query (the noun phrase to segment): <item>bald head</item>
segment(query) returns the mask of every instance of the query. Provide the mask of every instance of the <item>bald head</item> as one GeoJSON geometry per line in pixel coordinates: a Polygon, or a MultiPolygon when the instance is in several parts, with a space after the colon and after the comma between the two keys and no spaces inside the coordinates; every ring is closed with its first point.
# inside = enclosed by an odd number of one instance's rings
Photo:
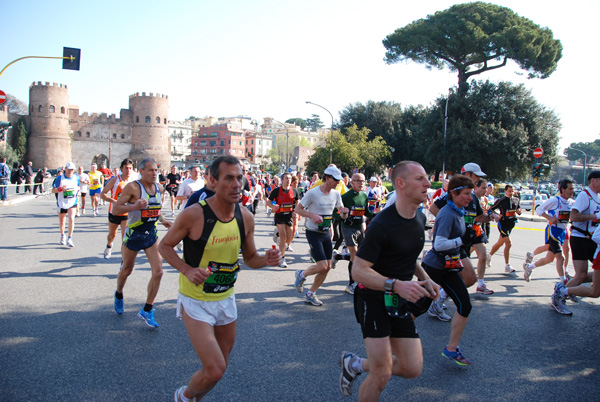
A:
{"type": "Polygon", "coordinates": [[[351,179],[351,183],[353,190],[357,191],[358,192],[363,190],[365,185],[365,178],[364,174],[360,173],[354,173],[351,179]]]}

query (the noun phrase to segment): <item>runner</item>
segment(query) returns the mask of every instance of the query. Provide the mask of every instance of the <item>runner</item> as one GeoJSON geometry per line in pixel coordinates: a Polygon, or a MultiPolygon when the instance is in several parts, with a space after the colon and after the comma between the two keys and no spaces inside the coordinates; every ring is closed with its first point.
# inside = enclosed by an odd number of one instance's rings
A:
{"type": "Polygon", "coordinates": [[[84,170],[83,166],[79,166],[78,170],[78,174],[80,183],[80,187],[81,209],[81,214],[85,216],[85,201],[89,186],[90,182],[90,178],[84,171],[84,170]]]}
{"type": "Polygon", "coordinates": [[[182,181],[181,176],[177,171],[177,166],[171,166],[171,172],[166,176],[167,181],[167,185],[166,189],[170,196],[171,210],[172,210],[171,215],[172,217],[176,214],[174,213],[177,193],[180,185],[182,181]]]}
{"type": "Polygon", "coordinates": [[[201,189],[204,185],[204,181],[202,178],[200,168],[197,166],[195,166],[190,169],[191,177],[183,181],[179,187],[176,198],[178,202],[186,201],[190,198],[193,193],[201,189]]]}
{"type": "MultiPolygon", "coordinates": [[[[374,215],[368,209],[368,195],[363,191],[365,187],[365,176],[361,173],[355,173],[351,179],[352,189],[345,193],[342,197],[342,201],[345,207],[349,209],[349,215],[347,219],[341,221],[341,229],[343,237],[349,252],[349,262],[348,267],[349,279],[349,283],[346,287],[345,291],[350,294],[354,294],[356,283],[353,279],[352,274],[352,268],[355,257],[359,247],[364,239],[364,225],[366,217],[372,218],[374,215]]],[[[343,255],[334,253],[332,264],[333,269],[339,260],[345,259],[343,255]]]]}
{"type": "MultiPolygon", "coordinates": [[[[437,215],[433,236],[433,246],[423,260],[422,265],[427,273],[452,299],[457,308],[452,320],[450,339],[442,355],[462,366],[470,365],[471,361],[465,358],[458,347],[461,336],[466,326],[469,314],[472,308],[468,291],[459,273],[463,268],[461,256],[461,247],[465,235],[469,229],[464,225],[466,214],[466,208],[472,201],[472,190],[474,186],[472,179],[462,175],[456,175],[449,181],[447,203],[437,215]]],[[[442,320],[441,315],[447,316],[442,307],[432,303],[428,311],[430,316],[436,317],[442,320]]]]}
{"type": "Polygon", "coordinates": [[[290,245],[293,239],[292,227],[293,223],[293,213],[299,198],[297,190],[291,187],[291,173],[284,173],[282,177],[282,182],[281,186],[274,189],[271,193],[267,205],[275,212],[274,219],[279,235],[279,242],[278,246],[282,255],[282,259],[280,265],[281,268],[288,268],[285,258],[286,251],[294,252],[290,245]]]}
{"type": "Polygon", "coordinates": [[[368,360],[349,352],[343,352],[340,359],[341,370],[340,379],[340,390],[345,397],[351,395],[354,381],[362,372],[370,372],[359,388],[359,401],[377,401],[392,375],[407,378],[415,378],[421,375],[423,364],[422,345],[412,317],[425,312],[431,301],[439,296],[439,286],[432,281],[417,261],[424,244],[425,216],[417,210],[419,205],[426,200],[430,183],[422,166],[416,162],[404,161],[395,165],[391,177],[397,195],[395,207],[388,207],[373,219],[367,229],[364,241],[358,251],[353,266],[353,277],[359,283],[354,294],[354,306],[356,319],[360,323],[368,360]],[[412,281],[414,275],[419,281],[412,281]]]}
{"type": "Polygon", "coordinates": [[[499,199],[490,207],[490,211],[500,210],[501,219],[498,222],[498,228],[500,235],[500,237],[497,242],[493,245],[489,254],[490,258],[504,245],[505,273],[509,274],[515,272],[509,262],[510,258],[510,249],[512,245],[510,235],[518,219],[517,215],[521,215],[520,203],[518,198],[513,196],[514,191],[512,185],[505,185],[505,196],[499,199]]]}
{"type": "Polygon", "coordinates": [[[104,177],[102,173],[97,169],[97,166],[94,162],[91,166],[91,170],[88,175],[90,179],[89,192],[90,197],[94,216],[97,216],[99,212],[98,213],[99,198],[103,185],[104,181],[104,177]]]}
{"type": "Polygon", "coordinates": [[[295,212],[306,219],[306,229],[305,234],[310,247],[310,251],[315,264],[310,266],[305,270],[297,270],[295,274],[295,287],[298,293],[303,293],[303,286],[308,276],[316,275],[310,290],[305,293],[305,303],[320,307],[323,303],[317,298],[316,292],[322,284],[331,268],[332,246],[330,231],[334,209],[337,208],[343,219],[347,218],[348,209],[343,206],[340,193],[335,188],[342,179],[340,170],[335,167],[331,166],[325,169],[323,177],[323,184],[308,191],[295,208],[295,212]]]}
{"type": "Polygon", "coordinates": [[[65,166],[64,173],[55,179],[53,185],[52,192],[57,195],[57,200],[59,223],[59,228],[61,235],[59,244],[74,247],[72,239],[74,228],[74,220],[76,212],[77,200],[79,189],[79,177],[74,174],[75,164],[69,161],[65,166]],[[67,215],[69,220],[68,227],[68,238],[65,238],[64,229],[64,222],[67,215]]]}
{"type": "Polygon", "coordinates": [[[194,204],[211,197],[215,194],[215,188],[210,179],[210,165],[206,169],[204,177],[205,186],[199,190],[193,193],[188,200],[184,208],[187,208],[194,204]]]}
{"type": "Polygon", "coordinates": [[[124,159],[121,163],[120,167],[121,173],[111,177],[105,184],[100,196],[105,201],[109,203],[108,217],[109,227],[107,238],[107,244],[104,253],[104,259],[110,259],[112,252],[112,246],[120,226],[122,237],[124,236],[127,225],[127,213],[119,215],[113,213],[113,209],[125,186],[130,182],[134,181],[132,173],[133,171],[133,161],[130,159],[124,159]],[[110,197],[108,194],[110,191],[110,197]]]}
{"type": "Polygon", "coordinates": [[[594,280],[600,264],[593,265],[594,274],[588,273],[588,261],[594,261],[597,245],[593,238],[600,220],[600,200],[598,196],[600,189],[600,171],[591,171],[587,178],[588,186],[579,193],[572,207],[570,216],[572,224],[571,238],[570,243],[573,263],[575,270],[575,276],[565,285],[559,282],[555,285],[555,289],[552,299],[552,307],[560,314],[570,315],[573,313],[566,307],[565,300],[567,295],[583,296],[594,295],[600,287],[594,280]],[[583,282],[592,282],[595,286],[590,293],[580,286],[583,282]]]}
{"type": "Polygon", "coordinates": [[[179,277],[179,293],[177,303],[177,317],[183,319],[193,347],[201,361],[202,368],[192,375],[189,383],[175,390],[175,401],[198,401],[208,393],[222,378],[228,365],[230,353],[235,342],[237,314],[234,287],[239,271],[238,261],[240,247],[247,267],[260,268],[268,265],[277,266],[281,258],[279,251],[269,249],[263,257],[257,253],[254,241],[254,219],[252,214],[238,204],[242,178],[240,162],[232,156],[219,157],[212,164],[210,181],[216,189],[215,196],[187,208],[180,213],[172,229],[167,232],[160,245],[160,251],[167,262],[181,273],[179,277]],[[178,257],[172,247],[184,240],[184,260],[178,257]]]}
{"type": "Polygon", "coordinates": [[[564,261],[562,246],[563,246],[567,232],[567,226],[569,222],[571,208],[574,202],[571,198],[574,192],[573,183],[571,180],[565,179],[559,183],[560,196],[556,196],[552,197],[543,203],[536,211],[537,215],[547,218],[548,222],[545,233],[545,244],[549,246],[545,257],[532,264],[534,253],[527,252],[526,260],[523,265],[525,282],[529,282],[533,269],[550,263],[556,258],[556,268],[561,282],[566,283],[567,281],[563,265],[564,261]]]}
{"type": "Polygon", "coordinates": [[[137,315],[145,321],[148,326],[155,328],[159,326],[155,319],[154,301],[159,289],[163,273],[162,266],[162,259],[158,252],[158,237],[156,224],[160,221],[167,228],[171,227],[171,223],[165,219],[161,212],[161,194],[163,190],[160,185],[156,182],[158,174],[157,163],[151,159],[143,159],[139,165],[139,171],[141,175],[141,179],[126,185],[117,201],[113,206],[113,215],[128,214],[127,228],[123,239],[121,268],[117,277],[117,287],[114,298],[114,309],[120,316],[124,311],[123,290],[128,277],[132,272],[135,265],[135,260],[139,251],[144,250],[152,271],[151,278],[148,285],[146,303],[137,315]]]}

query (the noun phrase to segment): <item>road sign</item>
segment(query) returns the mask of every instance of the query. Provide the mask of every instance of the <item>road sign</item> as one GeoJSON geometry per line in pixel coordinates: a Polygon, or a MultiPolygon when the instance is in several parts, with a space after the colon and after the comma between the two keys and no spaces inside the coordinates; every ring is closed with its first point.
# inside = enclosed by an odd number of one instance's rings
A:
{"type": "Polygon", "coordinates": [[[534,150],[533,154],[535,158],[541,158],[543,155],[543,149],[538,147],[539,148],[534,149],[534,150]]]}
{"type": "Polygon", "coordinates": [[[0,90],[0,104],[4,103],[6,100],[7,99],[6,96],[5,92],[4,92],[0,90]]]}
{"type": "Polygon", "coordinates": [[[359,170],[358,169],[354,169],[353,172],[354,173],[359,173],[359,170]]]}

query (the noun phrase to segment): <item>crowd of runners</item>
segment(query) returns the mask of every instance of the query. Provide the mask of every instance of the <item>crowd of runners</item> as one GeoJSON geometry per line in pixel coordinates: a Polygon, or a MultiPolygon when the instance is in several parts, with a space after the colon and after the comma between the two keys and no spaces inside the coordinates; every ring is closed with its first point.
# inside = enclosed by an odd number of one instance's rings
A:
{"type": "MultiPolygon", "coordinates": [[[[512,185],[506,185],[501,196],[493,197],[493,187],[478,164],[468,162],[431,197],[429,176],[418,162],[404,161],[397,164],[388,172],[393,186],[391,194],[378,177],[367,179],[363,173],[345,174],[332,164],[320,172],[274,175],[252,172],[234,157],[220,157],[203,172],[198,166],[181,173],[175,165],[168,173],[148,158],[134,168],[133,160],[125,159],[115,171],[93,165],[88,173],[69,162],[51,186],[58,205],[60,245],[75,247],[73,238],[76,216],[84,214],[88,197],[94,216],[102,215],[99,206],[107,203],[108,225],[104,258],[110,259],[120,227],[121,260],[113,301],[116,314],[125,312],[125,284],[134,267],[137,253],[144,250],[151,268],[146,301],[137,314],[151,327],[158,327],[153,304],[161,285],[163,259],[180,273],[176,316],[182,319],[202,365],[187,384],[175,390],[175,401],[198,401],[212,389],[224,375],[235,339],[237,314],[234,290],[241,262],[251,269],[270,265],[288,269],[287,255],[292,252],[303,219],[312,264],[304,269],[290,270],[290,280],[309,306],[322,306],[317,293],[332,268],[346,260],[349,279],[345,291],[354,296],[354,312],[363,334],[366,358],[344,350],[340,356],[340,390],[345,397],[352,394],[354,381],[361,373],[368,373],[359,390],[359,400],[377,400],[392,375],[413,379],[421,374],[423,363],[421,342],[414,321],[422,313],[450,323],[448,344],[439,346],[444,357],[464,367],[472,363],[458,347],[472,308],[468,287],[473,286],[477,294],[491,296],[495,293],[485,285],[485,273],[494,255],[502,249],[505,273],[514,275],[515,269],[510,265],[511,233],[522,210],[512,185]],[[263,212],[272,219],[274,247],[259,255],[254,242],[255,214],[263,212]],[[498,227],[498,240],[488,249],[492,222],[498,227]],[[457,306],[453,316],[446,314],[447,297],[457,306]],[[157,223],[169,229],[159,242],[157,223]],[[426,234],[431,241],[431,248],[424,250],[426,234]],[[431,229],[427,216],[436,216],[431,229]],[[471,262],[471,254],[476,255],[476,267],[471,262]]],[[[600,297],[600,258],[596,258],[600,235],[595,230],[600,220],[600,170],[588,175],[588,186],[574,199],[573,182],[562,179],[557,192],[537,209],[537,214],[547,220],[544,244],[526,254],[522,277],[529,283],[537,268],[555,261],[559,278],[551,297],[551,306],[560,314],[571,315],[566,301],[577,302],[578,297],[600,297]],[[574,276],[567,274],[568,257],[572,256],[574,276]]]]}

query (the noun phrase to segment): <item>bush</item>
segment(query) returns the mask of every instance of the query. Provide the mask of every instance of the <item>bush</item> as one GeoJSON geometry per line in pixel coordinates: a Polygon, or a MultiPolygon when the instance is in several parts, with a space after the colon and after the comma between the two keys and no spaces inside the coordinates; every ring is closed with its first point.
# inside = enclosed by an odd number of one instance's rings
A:
{"type": "Polygon", "coordinates": [[[9,144],[5,144],[5,148],[0,148],[0,158],[4,157],[6,158],[6,162],[8,166],[12,166],[13,163],[16,162],[20,163],[20,159],[16,152],[15,151],[9,144]]]}

